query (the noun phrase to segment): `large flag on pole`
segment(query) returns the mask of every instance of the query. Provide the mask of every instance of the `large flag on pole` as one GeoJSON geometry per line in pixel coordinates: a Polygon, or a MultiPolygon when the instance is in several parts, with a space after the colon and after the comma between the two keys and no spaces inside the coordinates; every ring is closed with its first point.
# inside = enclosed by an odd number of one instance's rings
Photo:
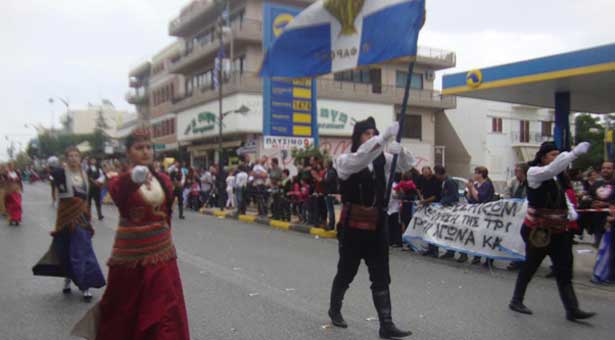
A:
{"type": "Polygon", "coordinates": [[[425,11],[425,0],[320,0],[308,7],[291,21],[266,53],[261,71],[261,76],[272,77],[287,77],[291,78],[310,77],[355,68],[360,66],[380,63],[403,57],[416,56],[418,35],[424,21],[425,11]]]}

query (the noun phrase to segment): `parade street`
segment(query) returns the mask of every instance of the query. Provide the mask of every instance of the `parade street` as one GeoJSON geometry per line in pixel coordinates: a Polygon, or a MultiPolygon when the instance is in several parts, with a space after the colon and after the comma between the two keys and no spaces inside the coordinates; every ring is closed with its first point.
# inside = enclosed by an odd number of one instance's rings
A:
{"type": "MultiPolygon", "coordinates": [[[[362,266],[345,299],[342,311],[349,325],[348,329],[331,328],[327,312],[331,285],[338,257],[336,240],[318,239],[311,235],[277,230],[263,226],[188,212],[184,221],[174,217],[173,224],[175,240],[188,312],[192,339],[377,339],[379,326],[372,301],[366,267],[362,266]]],[[[393,317],[399,326],[413,331],[412,339],[561,339],[608,339],[615,331],[615,294],[612,290],[577,281],[576,288],[582,308],[599,313],[589,323],[573,323],[566,320],[555,282],[545,278],[542,270],[530,285],[525,303],[535,311],[533,317],[512,312],[508,308],[516,274],[502,270],[489,271],[485,268],[413,255],[393,249],[390,258],[393,317]]],[[[0,317],[0,338],[9,340],[28,339],[70,339],[69,330],[91,305],[82,302],[80,293],[74,289],[71,295],[61,294],[63,279],[33,276],[31,268],[47,249],[51,241],[49,234],[55,217],[47,184],[25,185],[23,223],[18,227],[10,226],[3,220],[0,229],[0,303],[3,312],[0,317]]],[[[94,221],[96,232],[93,241],[98,259],[105,271],[117,223],[115,207],[107,205],[104,209],[105,221],[94,221]]],[[[94,289],[94,304],[104,292],[94,289]]]]}

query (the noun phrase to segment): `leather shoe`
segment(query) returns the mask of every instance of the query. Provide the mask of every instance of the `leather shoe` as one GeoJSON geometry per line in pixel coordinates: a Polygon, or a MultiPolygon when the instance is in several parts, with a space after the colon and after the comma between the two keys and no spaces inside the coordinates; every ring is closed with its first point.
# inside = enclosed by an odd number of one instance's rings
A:
{"type": "Polygon", "coordinates": [[[514,311],[519,313],[531,315],[533,314],[533,312],[521,302],[510,301],[509,308],[514,311]]]}

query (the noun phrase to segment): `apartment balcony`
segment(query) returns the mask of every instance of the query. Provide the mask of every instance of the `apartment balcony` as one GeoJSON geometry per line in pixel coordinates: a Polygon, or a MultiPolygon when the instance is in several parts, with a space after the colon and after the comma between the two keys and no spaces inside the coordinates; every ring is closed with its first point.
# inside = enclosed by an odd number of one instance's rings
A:
{"type": "MultiPolygon", "coordinates": [[[[254,74],[237,74],[232,77],[229,76],[225,77],[223,87],[223,96],[228,96],[239,92],[246,93],[262,94],[262,84],[263,80],[254,74]]],[[[173,112],[179,112],[189,108],[209,102],[218,98],[218,90],[209,85],[193,90],[192,94],[185,95],[181,97],[174,98],[173,103],[173,112]]]]}
{"type": "Polygon", "coordinates": [[[125,98],[128,103],[134,105],[142,105],[147,103],[148,97],[147,91],[131,91],[133,90],[126,92],[125,98]]]}
{"type": "MultiPolygon", "coordinates": [[[[399,105],[403,102],[404,89],[391,85],[374,86],[371,84],[367,84],[347,82],[324,79],[317,79],[318,91],[318,97],[322,99],[331,99],[353,101],[361,101],[395,105],[399,105]]],[[[456,108],[456,97],[442,95],[439,91],[416,89],[410,89],[409,106],[441,110],[452,109],[456,108]]]]}
{"type": "Polygon", "coordinates": [[[129,73],[129,77],[141,78],[145,78],[149,77],[150,72],[151,68],[151,62],[147,61],[145,61],[140,63],[136,66],[132,68],[131,69],[129,73]]]}
{"type": "MultiPolygon", "coordinates": [[[[190,52],[185,52],[182,56],[171,63],[170,69],[170,73],[188,74],[199,68],[205,63],[212,63],[220,47],[218,39],[210,40],[203,44],[196,44],[190,52]]],[[[231,31],[225,32],[223,39],[224,43],[228,51],[230,44],[230,40],[233,39],[235,50],[245,43],[260,43],[262,40],[262,22],[257,20],[245,19],[242,22],[236,21],[231,24],[231,31]]]]}
{"type": "MultiPolygon", "coordinates": [[[[371,84],[359,84],[323,79],[318,79],[318,99],[329,99],[359,102],[369,102],[393,105],[398,105],[402,103],[404,90],[393,86],[380,86],[380,91],[374,91],[371,84]]],[[[411,89],[410,95],[409,106],[438,110],[452,109],[456,107],[456,96],[443,96],[437,91],[411,89]]],[[[223,95],[228,96],[239,92],[246,93],[262,94],[262,78],[252,73],[246,73],[230,78],[226,78],[223,88],[223,95]]],[[[192,94],[174,99],[172,111],[177,112],[217,99],[219,92],[209,85],[193,90],[192,94]]]]}
{"type": "Polygon", "coordinates": [[[180,10],[180,15],[169,23],[169,35],[179,37],[183,37],[187,36],[201,28],[204,22],[210,22],[216,19],[217,13],[215,10],[215,5],[214,1],[193,1],[189,4],[180,10]]]}
{"type": "Polygon", "coordinates": [[[435,70],[439,70],[451,68],[456,66],[456,55],[454,52],[441,49],[434,48],[422,46],[419,46],[417,52],[416,64],[421,64],[427,66],[431,69],[435,70]]]}

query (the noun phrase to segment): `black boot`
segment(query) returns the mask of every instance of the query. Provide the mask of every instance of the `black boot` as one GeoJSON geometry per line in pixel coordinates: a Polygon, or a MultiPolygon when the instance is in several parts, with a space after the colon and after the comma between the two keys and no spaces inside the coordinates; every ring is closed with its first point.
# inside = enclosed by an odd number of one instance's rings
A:
{"type": "Polygon", "coordinates": [[[411,335],[413,332],[398,329],[393,322],[391,312],[391,308],[390,293],[387,287],[386,289],[376,291],[372,291],[374,304],[378,314],[380,325],[379,336],[384,339],[397,339],[406,337],[411,335]]]}
{"type": "Polygon", "coordinates": [[[571,283],[559,288],[561,298],[563,302],[566,309],[566,316],[567,320],[572,321],[587,319],[592,317],[596,315],[596,313],[582,311],[579,307],[577,298],[571,283]]]}
{"type": "Polygon", "coordinates": [[[509,308],[514,311],[520,313],[530,315],[534,313],[527,307],[523,303],[527,287],[531,276],[525,275],[528,274],[521,269],[520,273],[518,274],[512,298],[509,304],[509,308]]]}
{"type": "Polygon", "coordinates": [[[332,289],[330,300],[330,306],[328,314],[331,319],[333,325],[339,327],[343,328],[347,328],[348,326],[341,313],[342,303],[347,288],[341,287],[343,288],[337,287],[334,282],[332,289]]]}

